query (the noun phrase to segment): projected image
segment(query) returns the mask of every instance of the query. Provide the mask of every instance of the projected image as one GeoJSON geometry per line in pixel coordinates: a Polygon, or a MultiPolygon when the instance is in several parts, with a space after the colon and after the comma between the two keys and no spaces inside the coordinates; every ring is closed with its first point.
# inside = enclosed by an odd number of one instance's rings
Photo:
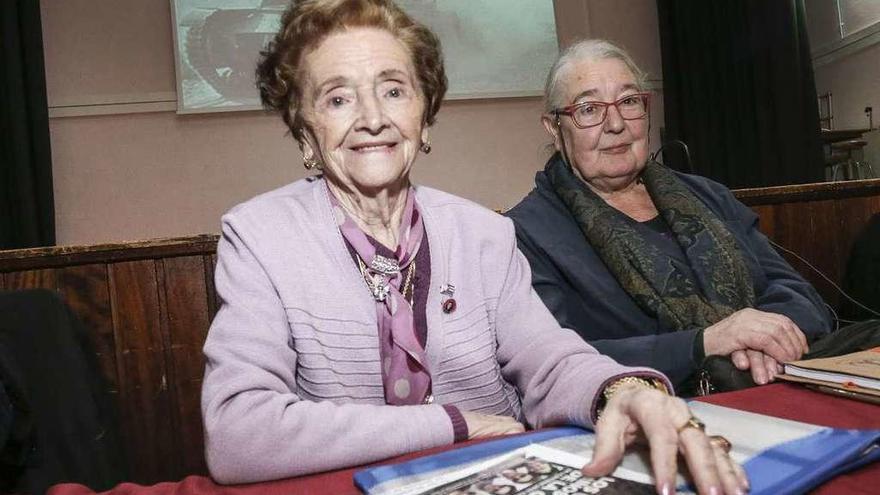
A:
{"type": "MultiPolygon", "coordinates": [[[[401,0],[397,3],[411,15],[431,28],[441,38],[450,85],[447,98],[462,98],[537,95],[541,93],[543,78],[557,53],[557,46],[552,0],[401,0]]],[[[260,51],[272,38],[279,28],[282,14],[289,0],[173,0],[179,113],[245,110],[261,108],[254,82],[254,72],[260,51]]]]}
{"type": "Polygon", "coordinates": [[[544,79],[558,52],[554,14],[552,0],[397,0],[398,4],[408,13],[427,26],[440,37],[450,86],[448,96],[453,98],[538,95],[542,93],[544,79]]]}
{"type": "Polygon", "coordinates": [[[178,112],[255,109],[260,107],[259,97],[254,82],[254,71],[259,52],[272,38],[279,28],[281,16],[287,4],[287,0],[174,0],[176,38],[178,93],[178,112]]]}

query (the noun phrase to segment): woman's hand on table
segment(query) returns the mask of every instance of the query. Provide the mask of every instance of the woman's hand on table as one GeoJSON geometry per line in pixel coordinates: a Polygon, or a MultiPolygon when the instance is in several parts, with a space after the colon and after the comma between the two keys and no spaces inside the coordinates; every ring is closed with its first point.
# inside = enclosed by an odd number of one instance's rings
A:
{"type": "Polygon", "coordinates": [[[605,476],[611,473],[621,461],[627,446],[639,439],[646,441],[650,449],[651,463],[658,493],[670,494],[675,492],[678,457],[679,453],[683,456],[699,493],[733,494],[746,493],[749,487],[745,471],[727,453],[722,442],[713,440],[692,420],[693,416],[684,401],[657,390],[635,385],[620,389],[609,399],[596,426],[596,441],[592,460],[582,470],[585,475],[593,477],[605,476]]]}
{"type": "MultiPolygon", "coordinates": [[[[739,359],[743,365],[742,357],[734,358],[732,354],[736,351],[758,351],[779,363],[798,359],[809,350],[805,335],[792,320],[783,315],[746,308],[738,311],[709,327],[703,333],[705,355],[731,355],[732,359],[739,359]]],[[[757,356],[747,356],[750,364],[757,363],[757,356]]]]}
{"type": "Polygon", "coordinates": [[[468,439],[488,437],[517,433],[521,433],[525,431],[524,425],[520,423],[513,418],[508,416],[489,415],[465,411],[460,411],[468,427],[468,439]]]}

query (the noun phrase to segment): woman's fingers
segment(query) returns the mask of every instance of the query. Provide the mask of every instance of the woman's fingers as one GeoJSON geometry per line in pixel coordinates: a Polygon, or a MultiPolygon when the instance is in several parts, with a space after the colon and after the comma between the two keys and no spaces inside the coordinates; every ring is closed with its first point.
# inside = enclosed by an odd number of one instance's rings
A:
{"type": "Polygon", "coordinates": [[[803,353],[807,352],[808,348],[805,335],[803,333],[795,323],[789,317],[779,314],[770,314],[777,319],[779,325],[783,330],[785,335],[789,340],[793,349],[793,357],[790,359],[799,359],[803,353]]]}
{"type": "Polygon", "coordinates": [[[756,336],[752,340],[757,345],[749,345],[748,348],[760,351],[771,356],[779,361],[784,361],[796,359],[801,355],[801,346],[793,336],[791,331],[785,324],[786,317],[781,318],[777,315],[766,313],[762,313],[760,323],[753,328],[753,332],[756,336]]]}
{"type": "MultiPolygon", "coordinates": [[[[720,437],[707,437],[700,423],[693,418],[685,402],[648,388],[628,388],[620,391],[609,400],[601,419],[596,426],[596,442],[592,461],[582,470],[585,475],[595,477],[609,474],[619,463],[635,429],[640,428],[650,448],[650,459],[658,493],[673,493],[676,482],[678,453],[682,454],[689,468],[693,481],[700,493],[743,493],[748,490],[747,478],[741,467],[726,454],[725,448],[729,448],[729,442],[720,437]]],[[[766,372],[762,354],[756,367],[766,372]]]]}
{"type": "Polygon", "coordinates": [[[776,377],[779,372],[779,365],[777,361],[771,357],[767,355],[763,354],[764,365],[767,372],[769,381],[773,381],[776,377]]]}
{"type": "Polygon", "coordinates": [[[679,448],[677,427],[686,423],[690,414],[684,401],[664,394],[658,391],[645,388],[629,391],[627,395],[618,394],[609,402],[609,406],[615,406],[635,425],[640,427],[649,446],[652,469],[658,493],[674,493],[677,470],[677,459],[679,448]]]}
{"type": "Polygon", "coordinates": [[[750,369],[750,362],[745,350],[738,350],[733,352],[732,351],[730,358],[734,365],[739,369],[743,371],[750,369]]]}
{"type": "Polygon", "coordinates": [[[595,428],[596,439],[592,458],[589,463],[582,468],[583,475],[593,477],[598,477],[610,474],[622,459],[626,446],[627,427],[630,423],[629,419],[616,408],[608,406],[603,413],[595,428]]]}
{"type": "Polygon", "coordinates": [[[739,350],[731,353],[731,359],[734,365],[742,371],[751,370],[752,377],[755,382],[759,384],[763,384],[775,380],[776,376],[783,372],[783,367],[773,358],[759,351],[751,350],[739,350]]]}
{"type": "MultiPolygon", "coordinates": [[[[652,468],[658,493],[674,493],[675,489],[678,467],[679,435],[674,425],[670,421],[671,417],[688,417],[689,412],[672,416],[660,415],[648,413],[640,422],[649,445],[652,468]]],[[[683,419],[682,424],[687,421],[683,419]]]]}
{"type": "Polygon", "coordinates": [[[758,384],[761,385],[768,383],[768,375],[764,360],[764,354],[758,351],[750,350],[746,351],[750,364],[750,369],[753,380],[758,384]]]}
{"type": "Polygon", "coordinates": [[[744,493],[748,491],[749,487],[748,481],[745,472],[740,465],[733,461],[726,451],[718,444],[710,440],[711,447],[719,479],[725,493],[731,494],[744,493]]]}
{"type": "Polygon", "coordinates": [[[734,471],[740,488],[742,492],[747,492],[750,490],[751,486],[745,469],[728,455],[728,461],[731,465],[734,471]]]}
{"type": "Polygon", "coordinates": [[[721,490],[722,485],[718,463],[713,447],[705,433],[694,428],[687,428],[680,433],[679,438],[681,449],[698,492],[707,494],[734,493],[721,490]]]}
{"type": "Polygon", "coordinates": [[[803,345],[797,333],[801,333],[790,319],[784,316],[747,308],[736,312],[706,329],[703,334],[705,355],[729,355],[737,350],[754,349],[770,355],[778,361],[782,362],[800,357],[803,351],[803,345]]]}
{"type": "Polygon", "coordinates": [[[780,373],[779,363],[800,359],[808,347],[805,335],[791,319],[783,315],[747,308],[736,312],[704,330],[704,348],[707,355],[718,354],[722,355],[729,354],[734,365],[741,370],[750,369],[754,379],[759,385],[771,381],[780,373]],[[744,355],[742,351],[758,351],[768,357],[762,364],[754,354],[744,355]]]}

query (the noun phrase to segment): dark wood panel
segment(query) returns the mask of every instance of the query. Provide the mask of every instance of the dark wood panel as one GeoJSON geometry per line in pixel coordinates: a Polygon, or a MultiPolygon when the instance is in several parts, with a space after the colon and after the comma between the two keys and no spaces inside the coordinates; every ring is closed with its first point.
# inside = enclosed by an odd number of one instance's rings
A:
{"type": "Polygon", "coordinates": [[[839,294],[835,288],[812,268],[807,263],[813,266],[834,281],[840,280],[844,256],[840,247],[837,203],[831,199],[801,203],[783,204],[775,205],[773,209],[773,241],[796,254],[805,261],[789,253],[783,254],[787,261],[814,286],[826,302],[834,307],[838,306],[839,294]]]}
{"type": "Polygon", "coordinates": [[[169,258],[161,260],[167,335],[167,351],[170,364],[169,373],[173,386],[171,390],[177,432],[177,450],[181,457],[182,476],[197,469],[204,469],[202,431],[198,393],[193,391],[191,383],[200,383],[204,370],[202,347],[210,324],[204,260],[202,256],[169,258]]]}
{"type": "Polygon", "coordinates": [[[174,429],[169,419],[173,415],[168,392],[168,368],[163,348],[158,290],[154,260],[113,263],[109,267],[109,282],[122,406],[121,417],[122,435],[130,450],[129,462],[133,481],[140,483],[151,483],[175,478],[174,429]]]}
{"type": "Polygon", "coordinates": [[[102,373],[112,393],[118,393],[118,384],[116,352],[107,268],[106,264],[90,264],[56,269],[56,278],[58,290],[73,311],[90,331],[92,341],[102,373]]]}
{"type": "Polygon", "coordinates": [[[761,205],[759,206],[752,206],[751,209],[759,216],[759,229],[763,234],[772,239],[774,238],[776,231],[776,218],[774,214],[774,207],[769,205],[761,205]]]}
{"type": "Polygon", "coordinates": [[[165,281],[165,294],[167,303],[168,325],[171,348],[180,354],[180,360],[174,359],[173,364],[177,377],[184,379],[200,378],[203,374],[204,364],[201,349],[205,339],[210,321],[204,262],[202,257],[178,257],[163,260],[165,281]]]}
{"type": "Polygon", "coordinates": [[[207,292],[207,296],[209,311],[209,316],[212,321],[220,306],[220,302],[216,292],[216,288],[214,282],[214,276],[217,259],[216,253],[212,253],[211,255],[204,255],[203,260],[205,267],[205,272],[207,292]]]}
{"type": "Polygon", "coordinates": [[[110,244],[79,246],[62,246],[0,251],[0,272],[18,271],[30,269],[97,263],[101,262],[105,263],[179,256],[209,254],[215,252],[218,235],[200,235],[191,237],[142,241],[120,244],[110,244]]]}
{"type": "Polygon", "coordinates": [[[167,388],[169,408],[169,413],[166,419],[167,427],[176,434],[170,438],[173,446],[166,461],[173,468],[164,475],[173,479],[182,478],[186,474],[181,472],[183,455],[180,449],[179,433],[180,429],[180,420],[175,392],[178,379],[171,356],[171,338],[168,328],[169,324],[168,305],[165,287],[165,259],[155,259],[155,269],[159,310],[159,326],[162,352],[166,366],[164,370],[163,384],[167,384],[167,388]]]}
{"type": "Polygon", "coordinates": [[[6,274],[5,286],[7,290],[40,289],[56,290],[56,275],[54,269],[37,269],[33,270],[18,271],[6,274]]]}
{"type": "Polygon", "coordinates": [[[177,477],[182,477],[191,474],[207,474],[208,472],[204,456],[203,430],[201,416],[200,401],[202,378],[187,380],[179,380],[175,385],[177,395],[188,400],[181,400],[178,405],[179,413],[181,419],[178,434],[181,444],[182,460],[180,466],[181,474],[177,477]]]}
{"type": "MultiPolygon", "coordinates": [[[[839,202],[837,206],[840,226],[836,234],[839,239],[841,252],[844,256],[844,260],[848,259],[853,245],[856,239],[864,230],[872,216],[880,212],[880,196],[857,198],[846,201],[839,202]]],[[[843,269],[846,268],[844,263],[843,269]]]]}
{"type": "Polygon", "coordinates": [[[880,179],[866,179],[864,180],[829,182],[809,184],[802,184],[772,187],[740,189],[733,191],[734,195],[742,202],[748,205],[791,203],[832,199],[839,199],[880,195],[880,179]]]}

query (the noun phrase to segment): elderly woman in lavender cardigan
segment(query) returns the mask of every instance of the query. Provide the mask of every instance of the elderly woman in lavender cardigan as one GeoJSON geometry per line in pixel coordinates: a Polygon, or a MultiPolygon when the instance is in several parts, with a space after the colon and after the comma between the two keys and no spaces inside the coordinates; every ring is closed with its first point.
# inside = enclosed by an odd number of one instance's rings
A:
{"type": "Polygon", "coordinates": [[[323,172],[244,202],[223,216],[215,285],[223,303],[211,327],[204,349],[207,359],[202,398],[207,460],[212,476],[221,483],[255,482],[341,468],[467,439],[522,431],[526,427],[573,424],[597,428],[596,454],[584,472],[594,476],[608,474],[620,460],[626,445],[643,436],[650,444],[658,491],[672,491],[678,452],[682,452],[701,491],[736,492],[747,486],[741,468],[715,447],[692,419],[686,404],[662,391],[671,387],[663,375],[650,369],[624,367],[601,355],[571,331],[562,329],[531,288],[529,265],[517,249],[512,222],[469,201],[409,182],[409,172],[419,152],[430,152],[429,132],[447,86],[438,39],[388,0],[308,0],[295,2],[284,16],[280,32],[264,54],[257,73],[264,105],[279,112],[302,149],[305,167],[323,172]]]}

